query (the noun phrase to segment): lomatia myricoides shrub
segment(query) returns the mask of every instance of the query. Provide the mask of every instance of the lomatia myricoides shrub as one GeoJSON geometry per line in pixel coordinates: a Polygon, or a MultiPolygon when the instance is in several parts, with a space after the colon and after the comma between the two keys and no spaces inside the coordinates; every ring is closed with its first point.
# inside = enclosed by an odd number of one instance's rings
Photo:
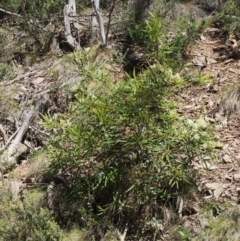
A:
{"type": "MultiPolygon", "coordinates": [[[[145,223],[153,217],[161,219],[161,206],[171,202],[178,194],[187,192],[193,184],[194,172],[190,169],[193,158],[199,158],[208,152],[207,147],[204,143],[211,140],[207,125],[184,120],[177,115],[175,103],[169,99],[182,86],[183,81],[169,69],[165,69],[157,62],[142,74],[116,86],[107,80],[107,76],[101,75],[101,83],[91,92],[88,88],[88,80],[92,79],[89,72],[75,93],[75,101],[69,107],[68,113],[60,114],[53,119],[45,117],[44,126],[55,133],[48,146],[48,152],[52,160],[50,170],[57,175],[67,174],[67,180],[70,184],[70,192],[81,204],[80,215],[84,216],[83,221],[87,224],[92,221],[100,220],[102,226],[111,223],[117,225],[128,222],[132,229],[140,233],[145,223]],[[88,218],[83,215],[88,212],[88,218]]],[[[97,70],[91,74],[96,77],[97,70]]]]}

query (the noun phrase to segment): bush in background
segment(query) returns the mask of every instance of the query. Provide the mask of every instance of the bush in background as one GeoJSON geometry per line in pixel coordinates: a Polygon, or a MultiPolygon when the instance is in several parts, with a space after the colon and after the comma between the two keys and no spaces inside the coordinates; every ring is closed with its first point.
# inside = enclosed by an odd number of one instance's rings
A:
{"type": "Polygon", "coordinates": [[[240,15],[239,4],[239,0],[227,0],[223,8],[217,13],[217,21],[219,21],[222,25],[225,30],[230,34],[233,32],[237,35],[238,39],[240,38],[240,21],[239,23],[240,15]]]}
{"type": "Polygon", "coordinates": [[[54,220],[53,216],[49,210],[41,207],[41,203],[38,195],[37,199],[26,198],[26,199],[23,203],[19,201],[12,201],[10,193],[3,187],[1,187],[0,192],[0,203],[1,207],[0,212],[0,241],[10,241],[14,240],[19,241],[58,241],[62,240],[62,233],[60,228],[54,220]]]}

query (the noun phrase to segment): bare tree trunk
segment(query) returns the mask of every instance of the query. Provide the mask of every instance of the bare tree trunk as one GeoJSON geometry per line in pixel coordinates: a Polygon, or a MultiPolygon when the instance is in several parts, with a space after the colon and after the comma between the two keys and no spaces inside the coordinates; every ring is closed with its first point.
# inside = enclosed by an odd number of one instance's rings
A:
{"type": "Polygon", "coordinates": [[[71,49],[72,51],[80,49],[80,46],[78,41],[72,36],[72,32],[76,30],[75,26],[74,25],[74,16],[76,16],[76,5],[75,0],[68,0],[68,4],[65,4],[63,12],[64,14],[64,21],[65,29],[64,34],[68,45],[71,49]]]}
{"type": "Polygon", "coordinates": [[[92,0],[92,9],[93,7],[92,11],[93,15],[92,20],[92,31],[95,35],[96,32],[98,32],[98,27],[99,27],[97,19],[95,12],[94,5],[95,3],[95,6],[98,10],[99,8],[99,0],[92,0]]]}
{"type": "Polygon", "coordinates": [[[104,27],[104,24],[102,16],[99,10],[99,0],[92,0],[92,3],[94,15],[92,19],[92,29],[93,33],[96,33],[97,26],[99,26],[100,34],[101,41],[103,46],[107,45],[106,44],[106,39],[104,27]]]}

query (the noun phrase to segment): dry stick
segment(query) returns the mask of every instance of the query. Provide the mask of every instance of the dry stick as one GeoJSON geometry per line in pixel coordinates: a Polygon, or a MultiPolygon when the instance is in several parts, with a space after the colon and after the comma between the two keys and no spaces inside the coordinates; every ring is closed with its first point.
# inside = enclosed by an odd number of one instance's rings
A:
{"type": "Polygon", "coordinates": [[[27,131],[29,127],[31,119],[32,119],[34,112],[33,108],[31,108],[28,112],[24,121],[22,124],[22,125],[19,130],[15,138],[10,145],[8,150],[10,157],[13,154],[17,146],[21,141],[23,137],[27,131]]]}
{"type": "Polygon", "coordinates": [[[9,85],[14,83],[24,78],[29,77],[30,77],[40,71],[37,70],[35,71],[21,75],[15,78],[9,82],[5,83],[5,85],[9,85]]]}
{"type": "Polygon", "coordinates": [[[107,31],[106,34],[106,44],[107,46],[108,38],[109,31],[110,29],[111,17],[115,7],[116,7],[116,5],[121,1],[114,0],[114,1],[110,10],[108,17],[107,31]]]}
{"type": "Polygon", "coordinates": [[[20,15],[6,10],[2,8],[0,8],[0,11],[5,13],[16,17],[22,18],[24,17],[20,15]]]}
{"type": "Polygon", "coordinates": [[[5,146],[0,149],[0,153],[1,153],[8,147],[12,140],[16,135],[20,129],[20,126],[10,137],[7,141],[5,145],[5,146]]]}
{"type": "Polygon", "coordinates": [[[124,229],[124,232],[121,234],[119,230],[117,230],[117,233],[119,237],[120,241],[124,241],[125,240],[128,229],[128,225],[127,223],[124,229]]]}
{"type": "MultiPolygon", "coordinates": [[[[0,156],[0,177],[8,170],[12,168],[16,165],[16,161],[17,157],[23,153],[27,150],[27,147],[25,145],[21,145],[21,140],[22,142],[23,137],[27,131],[29,127],[29,125],[34,113],[33,106],[28,112],[24,121],[16,134],[15,138],[6,150],[3,151],[0,156]]],[[[8,142],[5,146],[6,149],[8,142]]],[[[10,140],[7,141],[10,142],[10,140]]]]}

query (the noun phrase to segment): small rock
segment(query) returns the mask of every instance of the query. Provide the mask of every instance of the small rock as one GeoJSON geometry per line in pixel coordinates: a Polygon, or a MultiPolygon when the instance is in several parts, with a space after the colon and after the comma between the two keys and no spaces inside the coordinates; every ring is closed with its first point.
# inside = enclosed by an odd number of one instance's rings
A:
{"type": "Polygon", "coordinates": [[[236,181],[240,181],[240,173],[235,173],[234,176],[234,180],[236,181]]]}
{"type": "Polygon", "coordinates": [[[224,191],[224,188],[222,187],[218,187],[220,188],[215,189],[213,192],[215,198],[218,199],[224,191]]]}
{"type": "Polygon", "coordinates": [[[208,101],[208,105],[210,108],[214,106],[214,101],[210,101],[212,100],[208,101]]]}
{"type": "Polygon", "coordinates": [[[215,85],[211,86],[211,87],[209,91],[212,93],[216,93],[220,90],[219,89],[218,85],[215,85]]]}
{"type": "Polygon", "coordinates": [[[225,196],[230,197],[232,196],[230,192],[228,191],[230,190],[225,190],[224,194],[225,192],[225,196]]]}
{"type": "Polygon", "coordinates": [[[29,162],[26,160],[22,160],[21,164],[24,165],[25,165],[29,162]]]}
{"type": "Polygon", "coordinates": [[[225,179],[231,181],[232,181],[232,176],[226,175],[225,174],[225,179]]]}
{"type": "Polygon", "coordinates": [[[229,185],[221,183],[207,183],[206,182],[205,187],[211,190],[215,190],[221,188],[225,188],[229,185]]]}
{"type": "Polygon", "coordinates": [[[19,94],[15,94],[17,95],[13,96],[13,100],[16,100],[14,101],[19,102],[21,99],[21,95],[19,94]]]}
{"type": "Polygon", "coordinates": [[[223,78],[222,78],[218,81],[221,83],[228,81],[227,80],[227,78],[225,77],[223,78]]]}
{"type": "Polygon", "coordinates": [[[208,65],[209,64],[214,64],[218,62],[214,59],[208,57],[207,60],[208,65]]]}
{"type": "Polygon", "coordinates": [[[46,79],[42,77],[39,77],[34,80],[32,82],[33,85],[38,85],[44,81],[46,79]]]}
{"type": "Polygon", "coordinates": [[[218,166],[214,165],[213,165],[209,167],[209,170],[214,170],[218,169],[218,166]]]}
{"type": "Polygon", "coordinates": [[[223,157],[223,161],[226,163],[231,163],[232,161],[230,157],[228,156],[230,155],[225,154],[223,157]]]}

